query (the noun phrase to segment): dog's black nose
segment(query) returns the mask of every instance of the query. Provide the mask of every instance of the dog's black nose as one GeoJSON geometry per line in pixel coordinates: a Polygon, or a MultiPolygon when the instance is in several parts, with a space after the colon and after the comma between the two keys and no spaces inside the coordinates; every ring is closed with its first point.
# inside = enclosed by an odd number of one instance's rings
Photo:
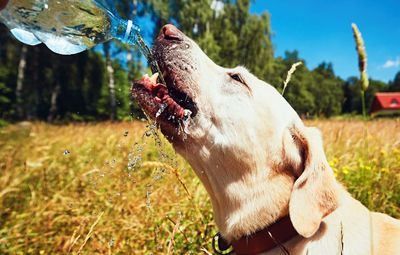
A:
{"type": "Polygon", "coordinates": [[[167,25],[166,25],[162,28],[161,32],[165,39],[168,40],[183,41],[183,33],[173,25],[169,24],[167,25]]]}

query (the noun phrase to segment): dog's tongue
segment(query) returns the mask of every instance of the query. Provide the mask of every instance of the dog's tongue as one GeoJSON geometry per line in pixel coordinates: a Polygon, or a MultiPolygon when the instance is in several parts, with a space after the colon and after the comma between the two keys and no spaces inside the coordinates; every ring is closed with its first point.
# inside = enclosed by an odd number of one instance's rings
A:
{"type": "Polygon", "coordinates": [[[157,82],[159,75],[157,72],[150,77],[146,73],[142,78],[144,87],[150,91],[153,92],[158,87],[162,86],[166,88],[165,85],[157,83],[157,82]]]}
{"type": "Polygon", "coordinates": [[[145,88],[154,95],[157,102],[163,106],[159,108],[163,110],[157,115],[160,115],[165,110],[169,112],[173,116],[179,119],[182,119],[191,114],[176,102],[170,95],[167,87],[163,84],[157,82],[159,74],[156,73],[150,77],[146,74],[142,77],[142,83],[145,88]]]}

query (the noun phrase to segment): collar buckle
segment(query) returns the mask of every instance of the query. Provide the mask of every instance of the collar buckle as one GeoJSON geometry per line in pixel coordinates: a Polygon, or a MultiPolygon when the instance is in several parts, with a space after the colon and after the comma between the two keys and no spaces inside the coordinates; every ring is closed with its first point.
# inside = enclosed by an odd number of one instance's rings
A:
{"type": "Polygon", "coordinates": [[[220,255],[230,255],[234,254],[233,248],[231,244],[223,238],[221,234],[219,233],[218,233],[213,237],[212,242],[212,247],[214,251],[215,254],[220,255]]]}

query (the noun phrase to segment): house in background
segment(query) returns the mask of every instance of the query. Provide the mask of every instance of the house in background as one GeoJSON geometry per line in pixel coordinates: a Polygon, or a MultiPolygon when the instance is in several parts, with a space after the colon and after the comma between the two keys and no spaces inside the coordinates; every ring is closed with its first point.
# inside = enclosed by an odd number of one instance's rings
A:
{"type": "Polygon", "coordinates": [[[389,93],[377,93],[374,98],[373,103],[372,102],[370,113],[375,116],[379,115],[400,114],[400,92],[395,92],[391,93],[387,92],[389,93]]]}

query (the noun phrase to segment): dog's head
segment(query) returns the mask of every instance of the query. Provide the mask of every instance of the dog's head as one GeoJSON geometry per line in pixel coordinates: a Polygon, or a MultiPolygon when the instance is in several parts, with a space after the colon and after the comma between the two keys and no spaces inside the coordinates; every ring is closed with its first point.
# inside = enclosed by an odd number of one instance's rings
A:
{"type": "Polygon", "coordinates": [[[217,224],[224,235],[228,238],[237,238],[244,234],[248,234],[271,223],[289,212],[294,226],[301,235],[308,237],[316,232],[323,218],[337,207],[334,176],[326,161],[318,131],[305,127],[296,113],[275,88],[255,77],[243,67],[229,69],[218,66],[190,39],[172,25],[167,25],[162,30],[155,42],[154,52],[168,87],[156,83],[156,77],[144,77],[133,86],[133,94],[147,114],[157,122],[164,134],[174,146],[176,150],[188,160],[204,184],[212,199],[217,224]]]}

